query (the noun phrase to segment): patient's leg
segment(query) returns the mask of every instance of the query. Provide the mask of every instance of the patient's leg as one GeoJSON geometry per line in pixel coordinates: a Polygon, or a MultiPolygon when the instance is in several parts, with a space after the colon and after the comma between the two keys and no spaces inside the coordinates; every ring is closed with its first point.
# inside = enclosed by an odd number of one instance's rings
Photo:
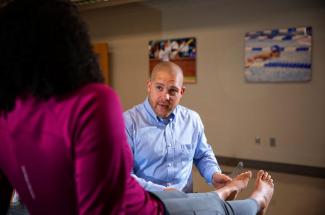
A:
{"type": "Polygon", "coordinates": [[[273,194],[274,188],[273,180],[270,175],[266,172],[262,170],[260,170],[257,174],[256,185],[255,183],[255,188],[250,198],[255,199],[258,203],[260,207],[260,209],[258,213],[258,215],[263,215],[266,211],[273,194]]]}
{"type": "Polygon", "coordinates": [[[245,172],[240,174],[236,176],[233,180],[223,187],[218,189],[216,191],[221,199],[226,200],[234,200],[239,192],[243,189],[246,188],[249,181],[252,176],[252,172],[251,171],[247,171],[245,172]]]}

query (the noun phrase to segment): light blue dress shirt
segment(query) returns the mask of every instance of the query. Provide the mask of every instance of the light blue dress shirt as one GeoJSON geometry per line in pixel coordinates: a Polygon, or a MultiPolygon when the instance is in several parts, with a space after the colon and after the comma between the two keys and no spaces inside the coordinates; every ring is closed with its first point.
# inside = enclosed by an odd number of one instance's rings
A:
{"type": "Polygon", "coordinates": [[[134,156],[134,165],[132,174],[141,185],[148,191],[160,191],[167,187],[172,187],[185,192],[192,192],[192,167],[193,161],[200,173],[210,185],[211,184],[212,176],[215,172],[221,172],[221,171],[211,147],[207,142],[204,132],[204,127],[200,118],[196,112],[182,106],[178,105],[166,121],[156,116],[146,97],[144,102],[123,113],[126,126],[126,130],[128,141],[134,156]]]}

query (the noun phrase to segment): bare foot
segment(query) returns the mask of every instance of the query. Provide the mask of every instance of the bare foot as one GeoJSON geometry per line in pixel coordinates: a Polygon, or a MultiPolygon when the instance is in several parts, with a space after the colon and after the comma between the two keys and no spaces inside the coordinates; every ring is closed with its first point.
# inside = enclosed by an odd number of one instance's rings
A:
{"type": "Polygon", "coordinates": [[[247,171],[245,172],[240,174],[236,176],[233,180],[223,187],[217,190],[216,191],[221,199],[226,200],[234,200],[242,189],[246,188],[249,181],[252,176],[252,172],[251,171],[247,171]]]}
{"type": "Polygon", "coordinates": [[[270,175],[266,172],[262,170],[259,170],[257,174],[257,180],[256,178],[255,188],[251,196],[251,198],[255,199],[258,203],[260,205],[260,209],[258,213],[256,214],[260,215],[264,215],[271,200],[273,194],[274,188],[273,180],[270,175]]]}

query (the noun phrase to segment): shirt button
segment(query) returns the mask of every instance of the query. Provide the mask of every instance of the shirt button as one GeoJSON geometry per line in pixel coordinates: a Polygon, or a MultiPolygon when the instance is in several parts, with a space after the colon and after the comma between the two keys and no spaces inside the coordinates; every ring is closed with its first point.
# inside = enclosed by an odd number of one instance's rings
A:
{"type": "Polygon", "coordinates": [[[171,147],[171,144],[168,144],[168,147],[171,147]]]}
{"type": "Polygon", "coordinates": [[[173,165],[170,163],[168,163],[168,167],[171,167],[173,165]]]}

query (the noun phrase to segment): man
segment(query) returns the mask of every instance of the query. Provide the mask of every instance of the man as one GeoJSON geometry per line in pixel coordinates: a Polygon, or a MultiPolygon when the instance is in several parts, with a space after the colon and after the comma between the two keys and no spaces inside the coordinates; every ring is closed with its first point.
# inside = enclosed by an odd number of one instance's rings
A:
{"type": "Polygon", "coordinates": [[[207,182],[217,188],[223,187],[226,183],[231,181],[231,178],[221,173],[221,171],[211,147],[207,142],[200,116],[195,112],[178,104],[185,92],[183,84],[183,72],[179,66],[171,62],[161,62],[154,67],[150,79],[147,83],[147,97],[143,103],[136,106],[124,113],[124,118],[126,125],[126,130],[128,141],[133,153],[134,159],[134,166],[132,174],[145,189],[151,191],[157,191],[175,189],[187,192],[192,192],[192,168],[193,162],[207,182]]]}

